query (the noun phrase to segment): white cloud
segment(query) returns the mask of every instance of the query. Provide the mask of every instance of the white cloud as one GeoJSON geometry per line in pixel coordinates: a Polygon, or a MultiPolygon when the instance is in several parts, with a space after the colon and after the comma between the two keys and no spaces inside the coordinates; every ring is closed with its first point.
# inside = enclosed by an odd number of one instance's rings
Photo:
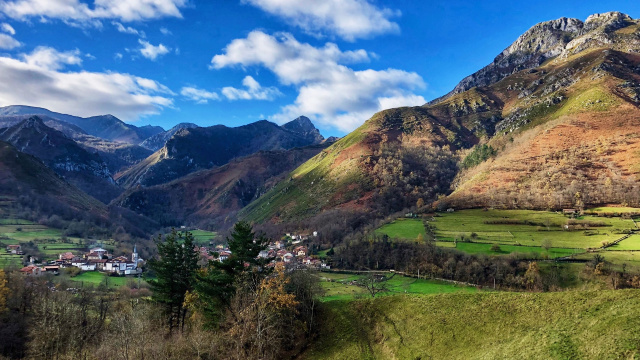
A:
{"type": "Polygon", "coordinates": [[[194,87],[183,87],[181,90],[181,95],[199,104],[206,104],[210,100],[220,100],[220,96],[215,92],[211,92],[201,89],[194,87]]]}
{"type": "Polygon", "coordinates": [[[11,35],[15,35],[16,33],[15,29],[9,24],[5,23],[2,23],[0,26],[2,31],[11,35]]]}
{"type": "Polygon", "coordinates": [[[113,24],[119,32],[129,34],[135,35],[143,38],[147,35],[143,32],[145,31],[140,31],[132,27],[126,27],[122,24],[116,21],[112,22],[112,26],[113,24]]]}
{"type": "Polygon", "coordinates": [[[63,68],[67,65],[82,65],[82,60],[81,55],[79,50],[60,52],[50,47],[39,46],[34,51],[29,54],[22,54],[21,56],[27,64],[46,69],[53,70],[58,70],[63,68]]]}
{"type": "Polygon", "coordinates": [[[13,49],[22,45],[21,43],[9,35],[0,33],[0,49],[4,49],[9,50],[13,49]]]}
{"type": "Polygon", "coordinates": [[[365,50],[349,51],[342,51],[334,44],[328,43],[323,47],[317,48],[307,44],[298,42],[291,34],[268,35],[260,31],[254,31],[249,34],[247,38],[234,40],[225,48],[224,53],[213,57],[211,67],[217,69],[233,66],[263,66],[272,71],[282,84],[295,86],[299,93],[294,103],[283,107],[280,113],[272,116],[273,120],[282,122],[301,115],[312,117],[322,125],[339,129],[343,131],[351,131],[361,124],[376,112],[384,109],[388,106],[412,106],[427,103],[422,96],[413,94],[414,90],[424,88],[426,84],[418,74],[397,69],[375,70],[354,70],[343,64],[369,61],[370,55],[365,50]]]}
{"type": "Polygon", "coordinates": [[[160,30],[161,33],[166,36],[171,35],[172,35],[172,32],[166,28],[165,27],[161,27],[160,30]]]}
{"type": "Polygon", "coordinates": [[[176,17],[181,18],[180,8],[185,6],[188,0],[94,0],[91,7],[85,2],[78,0],[10,0],[0,2],[0,12],[13,19],[24,20],[34,17],[44,19],[58,19],[81,23],[104,19],[118,19],[125,22],[134,21],[141,21],[166,17],[176,17]]]}
{"type": "Polygon", "coordinates": [[[280,17],[311,34],[323,32],[338,36],[349,41],[353,41],[357,38],[364,38],[379,34],[399,31],[398,24],[389,20],[391,17],[400,16],[400,12],[384,8],[379,8],[373,5],[367,0],[325,0],[321,1],[295,0],[243,0],[244,2],[257,7],[269,13],[280,17]]]}
{"type": "Polygon", "coordinates": [[[152,80],[138,77],[128,74],[112,72],[62,72],[40,64],[6,57],[0,57],[0,107],[15,104],[26,104],[64,113],[72,112],[80,116],[87,116],[110,113],[124,120],[135,120],[144,115],[157,113],[163,107],[172,106],[173,102],[170,96],[174,95],[167,87],[152,80]]]}
{"type": "Polygon", "coordinates": [[[278,89],[274,87],[263,88],[252,76],[247,76],[243,79],[242,83],[245,89],[240,89],[232,87],[225,87],[222,89],[222,93],[228,100],[272,100],[278,96],[282,95],[278,89]]]}
{"type": "Polygon", "coordinates": [[[114,59],[118,61],[123,59],[123,54],[121,53],[117,53],[114,55],[114,59]]]}
{"type": "Polygon", "coordinates": [[[154,61],[160,56],[167,54],[171,50],[162,44],[155,46],[146,41],[140,39],[139,42],[143,47],[139,50],[144,57],[154,61]]]}

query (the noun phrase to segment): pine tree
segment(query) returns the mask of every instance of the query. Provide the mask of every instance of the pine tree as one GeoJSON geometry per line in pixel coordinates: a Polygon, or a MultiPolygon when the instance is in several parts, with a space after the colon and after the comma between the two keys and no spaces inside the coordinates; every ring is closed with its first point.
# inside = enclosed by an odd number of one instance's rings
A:
{"type": "Polygon", "coordinates": [[[185,294],[193,289],[195,282],[195,274],[198,268],[199,255],[195,248],[193,235],[189,232],[179,233],[175,229],[163,240],[160,234],[156,241],[160,258],[150,260],[149,265],[156,273],[157,279],[149,282],[154,292],[154,299],[165,306],[170,333],[177,327],[183,328],[187,310],[184,306],[185,294]]]}
{"type": "Polygon", "coordinates": [[[215,326],[219,321],[225,310],[229,309],[232,297],[236,294],[236,284],[245,276],[251,277],[251,282],[258,286],[261,280],[269,273],[265,265],[272,259],[258,258],[259,253],[267,247],[270,240],[263,236],[257,236],[249,223],[241,221],[235,224],[233,231],[227,241],[231,255],[226,260],[211,262],[208,268],[198,274],[196,290],[202,305],[203,312],[210,326],[215,326]]]}

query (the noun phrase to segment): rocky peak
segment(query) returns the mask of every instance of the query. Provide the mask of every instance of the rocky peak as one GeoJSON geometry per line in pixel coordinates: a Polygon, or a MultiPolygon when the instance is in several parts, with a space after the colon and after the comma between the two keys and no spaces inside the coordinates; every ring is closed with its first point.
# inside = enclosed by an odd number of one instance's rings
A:
{"type": "Polygon", "coordinates": [[[287,123],[282,126],[283,128],[295,133],[300,134],[308,138],[313,140],[314,143],[319,143],[323,141],[324,137],[320,133],[318,129],[313,124],[310,119],[304,116],[301,116],[287,123]]]}
{"type": "Polygon", "coordinates": [[[465,78],[448,94],[429,103],[434,104],[474,87],[489,86],[518,71],[535,68],[539,66],[548,59],[558,57],[562,58],[588,49],[614,43],[616,40],[612,35],[614,31],[635,23],[629,15],[617,12],[590,15],[584,23],[580,19],[564,18],[543,22],[535,25],[527,31],[495,58],[493,62],[477,72],[465,78]]]}

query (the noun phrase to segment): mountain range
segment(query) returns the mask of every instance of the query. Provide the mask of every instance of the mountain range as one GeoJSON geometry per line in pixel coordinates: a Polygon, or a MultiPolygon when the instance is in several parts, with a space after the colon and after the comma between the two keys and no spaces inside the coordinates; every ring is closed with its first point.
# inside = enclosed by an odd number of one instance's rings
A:
{"type": "MultiPolygon", "coordinates": [[[[303,116],[281,126],[264,120],[232,129],[222,125],[203,127],[184,122],[169,130],[149,126],[139,128],[107,115],[85,119],[20,105],[0,108],[1,138],[34,155],[73,183],[72,175],[60,172],[68,151],[96,177],[95,184],[115,178],[115,186],[121,193],[111,205],[124,207],[164,224],[208,223],[210,227],[224,227],[236,219],[282,224],[316,220],[329,213],[346,218],[356,213],[376,218],[418,207],[433,208],[499,207],[504,208],[550,209],[611,203],[640,204],[637,180],[640,175],[640,132],[640,22],[618,12],[591,15],[585,20],[562,18],[537,24],[514,41],[488,65],[464,79],[447,94],[422,106],[383,110],[342,139],[324,139],[309,119],[303,116]],[[76,144],[45,154],[44,134],[53,144],[76,144]],[[33,128],[41,129],[36,135],[26,131],[33,128]]],[[[78,181],[77,186],[106,202],[110,198],[95,193],[78,181]]]]}

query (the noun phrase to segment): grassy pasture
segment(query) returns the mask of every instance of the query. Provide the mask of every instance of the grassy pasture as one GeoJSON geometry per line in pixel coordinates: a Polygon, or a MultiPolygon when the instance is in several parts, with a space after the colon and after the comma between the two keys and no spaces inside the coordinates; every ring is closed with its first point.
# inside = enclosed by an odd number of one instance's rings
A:
{"type": "Polygon", "coordinates": [[[640,321],[640,290],[621,290],[617,291],[572,291],[545,293],[487,292],[405,296],[398,295],[355,301],[332,301],[323,303],[323,320],[320,325],[320,335],[302,355],[301,359],[535,359],[630,359],[639,357],[640,321]]]}
{"type": "Polygon", "coordinates": [[[425,229],[423,223],[421,219],[411,219],[401,218],[396,220],[391,223],[387,224],[376,230],[376,234],[385,234],[391,238],[404,239],[409,239],[414,240],[421,234],[425,240],[427,238],[425,229]]]}
{"type": "MultiPolygon", "coordinates": [[[[539,246],[526,246],[504,245],[500,245],[500,251],[492,251],[491,248],[494,244],[457,242],[455,248],[466,253],[473,254],[498,255],[505,255],[513,253],[530,254],[534,254],[541,257],[555,258],[564,257],[583,252],[583,250],[579,249],[555,248],[550,248],[548,251],[539,246]]],[[[438,246],[442,246],[443,242],[438,242],[438,246]]]]}
{"type": "MultiPolygon", "coordinates": [[[[22,257],[19,255],[14,255],[6,254],[2,253],[1,255],[0,253],[0,269],[11,267],[22,267],[22,257]]],[[[4,249],[0,249],[0,252],[4,252],[4,249]]]]}
{"type": "Polygon", "coordinates": [[[108,277],[109,287],[118,287],[123,286],[127,283],[128,277],[117,277],[109,276],[107,274],[96,271],[87,271],[89,272],[84,272],[74,277],[69,278],[71,281],[78,282],[85,284],[91,284],[97,286],[104,282],[106,277],[108,277]]]}
{"type": "Polygon", "coordinates": [[[640,208],[624,207],[598,207],[596,208],[592,208],[587,210],[587,211],[599,213],[610,213],[608,214],[615,213],[623,214],[626,213],[640,213],[640,208]]]}
{"type": "MultiPolygon", "coordinates": [[[[389,290],[376,296],[387,296],[395,294],[431,294],[461,292],[475,292],[478,290],[474,287],[460,286],[450,283],[432,280],[422,279],[418,279],[397,275],[390,279],[387,283],[389,290]]],[[[324,272],[319,274],[321,280],[321,285],[325,292],[322,301],[346,300],[361,297],[371,297],[364,288],[350,283],[363,277],[363,275],[350,274],[328,273],[324,272]]]]}
{"type": "Polygon", "coordinates": [[[636,229],[632,220],[617,218],[605,218],[589,216],[582,217],[577,221],[597,222],[606,223],[605,227],[595,227],[588,230],[575,230],[569,231],[562,229],[569,219],[564,215],[552,212],[517,210],[487,210],[474,209],[442,214],[429,223],[436,228],[435,234],[438,241],[451,241],[462,236],[469,238],[474,232],[478,237],[473,241],[491,243],[497,243],[501,245],[518,245],[540,247],[546,240],[550,240],[553,248],[579,248],[583,249],[600,247],[603,241],[612,242],[622,237],[624,231],[636,229]],[[516,222],[525,221],[531,224],[502,224],[490,222],[516,222]]]}
{"type": "Polygon", "coordinates": [[[217,234],[216,232],[212,232],[203,230],[190,230],[192,231],[188,231],[194,236],[195,243],[203,245],[208,245],[210,241],[216,238],[217,234]]]}
{"type": "Polygon", "coordinates": [[[633,235],[617,244],[607,248],[608,251],[623,250],[625,250],[640,251],[640,235],[636,234],[633,235]]]}

